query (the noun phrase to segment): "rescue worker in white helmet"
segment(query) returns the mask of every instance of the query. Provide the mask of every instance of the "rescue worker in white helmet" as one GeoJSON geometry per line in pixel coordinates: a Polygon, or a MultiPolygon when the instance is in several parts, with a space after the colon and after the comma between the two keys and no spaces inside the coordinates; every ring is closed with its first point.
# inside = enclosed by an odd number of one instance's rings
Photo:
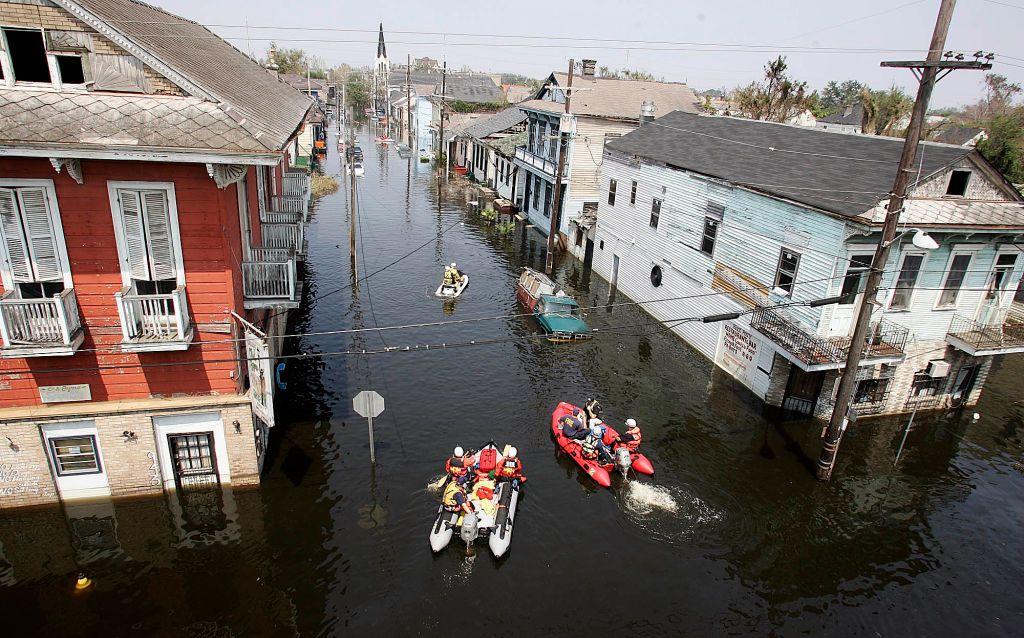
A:
{"type": "Polygon", "coordinates": [[[626,428],[624,433],[620,434],[618,438],[619,443],[623,444],[629,449],[631,453],[637,451],[642,440],[642,433],[635,419],[630,418],[625,421],[626,428]]]}
{"type": "Polygon", "coordinates": [[[472,456],[466,455],[461,445],[454,448],[452,456],[445,462],[445,472],[449,475],[457,482],[462,483],[468,479],[469,473],[473,463],[472,456]]]}
{"type": "Polygon", "coordinates": [[[509,480],[517,479],[521,482],[525,482],[526,478],[522,474],[522,463],[518,456],[517,448],[510,446],[498,467],[496,473],[499,478],[509,480]]]}

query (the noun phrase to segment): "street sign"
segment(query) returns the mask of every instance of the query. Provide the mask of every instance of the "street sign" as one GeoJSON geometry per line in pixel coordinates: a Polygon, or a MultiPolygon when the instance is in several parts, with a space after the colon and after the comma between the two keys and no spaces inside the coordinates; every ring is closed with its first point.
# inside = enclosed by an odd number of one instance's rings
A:
{"type": "Polygon", "coordinates": [[[371,463],[375,464],[375,451],[373,427],[373,418],[378,416],[384,411],[385,407],[384,398],[377,392],[371,390],[369,391],[362,391],[353,398],[353,408],[359,415],[367,418],[368,422],[368,428],[371,463]]]}
{"type": "Polygon", "coordinates": [[[373,418],[378,416],[384,411],[385,407],[384,399],[380,394],[375,391],[362,391],[353,398],[353,408],[359,415],[368,418],[373,418]]]}

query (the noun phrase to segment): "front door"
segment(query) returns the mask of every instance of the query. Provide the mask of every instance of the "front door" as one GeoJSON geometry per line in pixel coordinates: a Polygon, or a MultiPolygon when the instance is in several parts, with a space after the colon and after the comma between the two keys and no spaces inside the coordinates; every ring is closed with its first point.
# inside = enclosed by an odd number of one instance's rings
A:
{"type": "Polygon", "coordinates": [[[953,383],[950,395],[951,404],[955,407],[961,405],[967,398],[970,394],[976,381],[979,368],[977,364],[972,365],[966,365],[960,368],[953,383]]]}
{"type": "Polygon", "coordinates": [[[792,365],[782,406],[784,410],[798,414],[805,415],[812,415],[821,389],[824,376],[823,372],[806,372],[792,365]]]}
{"type": "Polygon", "coordinates": [[[177,488],[182,491],[219,486],[212,432],[199,432],[168,435],[168,445],[173,465],[174,478],[177,488]]]}

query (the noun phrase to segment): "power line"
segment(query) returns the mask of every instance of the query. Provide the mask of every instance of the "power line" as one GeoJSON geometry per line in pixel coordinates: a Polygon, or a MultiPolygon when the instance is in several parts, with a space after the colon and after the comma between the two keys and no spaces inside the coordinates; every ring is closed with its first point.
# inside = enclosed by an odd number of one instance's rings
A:
{"type": "Polygon", "coordinates": [[[845,21],[843,22],[802,33],[783,40],[785,42],[793,40],[844,26],[897,11],[904,8],[922,3],[925,0],[915,0],[888,9],[845,21]]]}

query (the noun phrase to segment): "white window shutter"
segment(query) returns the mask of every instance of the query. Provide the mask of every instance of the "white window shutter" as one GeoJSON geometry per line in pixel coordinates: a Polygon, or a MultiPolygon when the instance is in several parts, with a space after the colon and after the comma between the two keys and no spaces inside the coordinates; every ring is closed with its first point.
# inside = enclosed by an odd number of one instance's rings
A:
{"type": "Polygon", "coordinates": [[[0,190],[0,226],[14,281],[19,282],[27,282],[32,280],[31,265],[20,217],[15,191],[6,188],[0,190]]]}
{"type": "Polygon", "coordinates": [[[171,279],[176,277],[173,236],[172,236],[167,193],[163,190],[147,190],[141,192],[144,206],[146,227],[146,233],[148,241],[150,266],[152,274],[154,280],[171,279]]]}
{"type": "Polygon", "coordinates": [[[126,254],[122,256],[128,267],[130,276],[135,279],[148,280],[152,279],[148,261],[140,192],[132,190],[118,189],[118,194],[126,254]]]}
{"type": "Polygon", "coordinates": [[[20,188],[18,194],[25,225],[29,249],[36,281],[46,281],[59,280],[63,274],[58,256],[57,241],[49,209],[46,191],[42,188],[20,188]]]}

